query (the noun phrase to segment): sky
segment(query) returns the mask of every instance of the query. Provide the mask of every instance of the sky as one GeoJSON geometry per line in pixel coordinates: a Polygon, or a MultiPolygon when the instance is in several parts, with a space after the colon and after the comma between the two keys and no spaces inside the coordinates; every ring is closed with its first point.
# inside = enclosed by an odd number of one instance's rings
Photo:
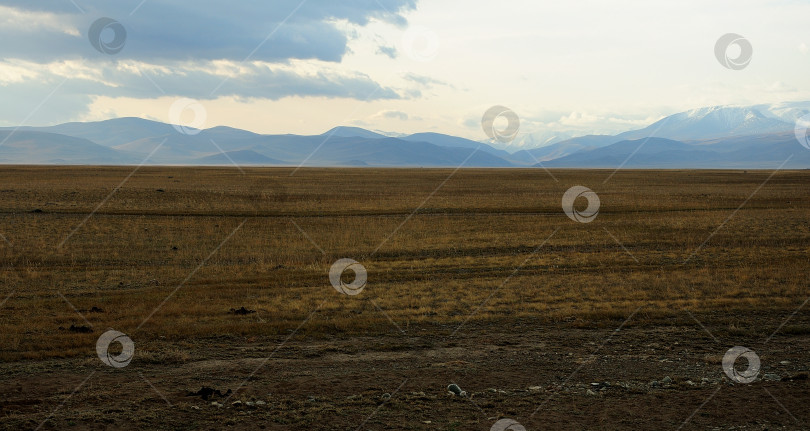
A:
{"type": "MultiPolygon", "coordinates": [[[[506,106],[520,117],[520,133],[614,133],[643,127],[666,115],[704,106],[773,103],[810,100],[810,1],[786,0],[683,1],[585,0],[560,1],[518,0],[345,0],[199,1],[159,0],[0,0],[0,126],[43,125],[131,116],[208,127],[223,125],[264,133],[320,134],[339,124],[397,133],[440,132],[481,141],[487,138],[481,126],[482,115],[494,105],[506,106]],[[738,71],[724,66],[715,56],[716,41],[729,32],[743,36],[753,48],[751,62],[738,71]]],[[[740,47],[730,45],[727,55],[734,59],[740,47]]]]}

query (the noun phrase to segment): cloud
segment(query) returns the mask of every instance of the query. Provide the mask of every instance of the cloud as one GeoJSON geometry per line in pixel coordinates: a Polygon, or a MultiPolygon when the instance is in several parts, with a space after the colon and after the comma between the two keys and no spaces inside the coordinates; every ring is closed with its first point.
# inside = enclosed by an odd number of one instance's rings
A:
{"type": "Polygon", "coordinates": [[[348,2],[338,2],[331,0],[277,0],[270,2],[226,2],[211,0],[180,2],[169,0],[149,0],[137,9],[139,1],[76,0],[77,7],[64,0],[43,0],[35,2],[24,0],[4,1],[2,22],[15,22],[19,24],[0,26],[0,39],[17,41],[4,46],[4,57],[46,62],[67,58],[98,58],[99,54],[92,49],[86,37],[90,25],[99,17],[109,17],[120,22],[127,30],[126,46],[117,57],[148,62],[162,60],[242,60],[246,58],[259,61],[278,62],[294,59],[314,59],[338,63],[347,52],[347,37],[338,22],[366,25],[373,18],[401,25],[406,22],[400,13],[414,9],[416,0],[364,0],[348,2]]]}
{"type": "MultiPolygon", "coordinates": [[[[46,122],[74,119],[87,114],[88,106],[97,97],[150,99],[169,96],[209,99],[232,96],[244,100],[262,99],[275,100],[292,96],[339,98],[363,100],[397,99],[403,97],[397,90],[382,86],[367,74],[349,69],[340,63],[349,50],[350,28],[368,24],[372,19],[404,26],[404,13],[414,8],[417,0],[362,0],[347,2],[328,0],[275,0],[271,2],[225,2],[210,0],[183,2],[167,0],[121,0],[113,2],[98,0],[42,0],[38,1],[6,0],[0,7],[0,40],[6,41],[0,60],[0,97],[9,102],[0,114],[5,122],[20,121],[18,111],[29,112],[47,97],[47,103],[36,113],[36,118],[47,118],[46,122]],[[125,46],[118,54],[110,55],[99,52],[87,37],[91,24],[101,17],[116,19],[126,30],[125,46]]],[[[105,43],[113,37],[108,29],[100,37],[105,43]]]]}
{"type": "Polygon", "coordinates": [[[358,72],[349,72],[320,65],[307,71],[306,65],[281,65],[258,62],[243,64],[226,61],[199,63],[195,62],[177,63],[169,65],[155,65],[133,61],[122,61],[99,68],[81,61],[64,61],[42,65],[22,61],[0,62],[0,87],[27,83],[33,85],[47,81],[70,80],[61,87],[59,92],[84,96],[99,96],[145,98],[155,98],[163,96],[180,96],[198,99],[212,99],[223,96],[234,96],[247,99],[263,99],[276,100],[290,96],[319,96],[368,100],[397,99],[401,97],[394,89],[381,86],[366,75],[358,72]]]}
{"type": "Polygon", "coordinates": [[[380,45],[382,46],[378,46],[376,53],[385,55],[390,58],[392,59],[396,59],[398,54],[397,51],[396,47],[386,46],[380,45]]]}
{"type": "Polygon", "coordinates": [[[374,117],[380,117],[388,119],[395,119],[403,121],[407,121],[409,119],[409,115],[405,112],[393,110],[385,110],[377,113],[374,117]]]}
{"type": "Polygon", "coordinates": [[[430,88],[434,86],[446,86],[451,88],[455,88],[454,86],[444,81],[439,80],[428,76],[420,75],[409,72],[403,75],[403,79],[416,83],[426,88],[430,88]]]}

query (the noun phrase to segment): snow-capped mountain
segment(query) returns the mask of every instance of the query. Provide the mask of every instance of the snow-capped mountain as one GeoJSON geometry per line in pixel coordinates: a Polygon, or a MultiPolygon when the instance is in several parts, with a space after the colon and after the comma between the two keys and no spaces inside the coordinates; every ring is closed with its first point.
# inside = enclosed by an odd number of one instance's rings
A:
{"type": "Polygon", "coordinates": [[[638,139],[648,137],[658,137],[682,141],[721,138],[738,136],[757,135],[782,132],[793,130],[795,123],[785,121],[770,112],[771,116],[763,114],[761,110],[754,107],[716,106],[696,109],[668,116],[642,129],[623,133],[616,136],[620,140],[638,139]]]}

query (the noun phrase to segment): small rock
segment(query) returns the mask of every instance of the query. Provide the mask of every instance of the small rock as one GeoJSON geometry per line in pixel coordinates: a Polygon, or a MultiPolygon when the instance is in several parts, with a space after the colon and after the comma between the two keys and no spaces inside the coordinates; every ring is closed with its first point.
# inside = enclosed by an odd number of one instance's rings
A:
{"type": "Polygon", "coordinates": [[[448,391],[457,396],[466,396],[466,392],[462,390],[461,389],[457,384],[449,384],[447,388],[448,391]]]}
{"type": "Polygon", "coordinates": [[[696,386],[696,383],[690,380],[687,380],[685,383],[686,385],[691,386],[696,386]]]}
{"type": "Polygon", "coordinates": [[[790,363],[790,361],[786,360],[784,360],[779,363],[782,365],[789,365],[790,363]]]}
{"type": "Polygon", "coordinates": [[[592,396],[596,396],[596,393],[594,392],[590,389],[589,388],[586,392],[586,395],[592,396]]]}
{"type": "Polygon", "coordinates": [[[222,408],[223,406],[224,405],[215,401],[212,401],[210,405],[218,408],[222,408]]]}
{"type": "Polygon", "coordinates": [[[242,404],[243,404],[241,400],[237,400],[233,402],[230,404],[234,407],[238,407],[237,408],[242,406],[242,404]]]}
{"type": "Polygon", "coordinates": [[[261,400],[259,400],[255,402],[255,405],[258,406],[262,406],[266,405],[266,402],[261,400]]]}
{"type": "Polygon", "coordinates": [[[769,374],[764,374],[763,379],[767,381],[779,381],[781,380],[781,376],[776,374],[768,373],[769,374]]]}
{"type": "Polygon", "coordinates": [[[539,391],[543,388],[540,386],[532,386],[528,388],[531,391],[539,391]]]}
{"type": "Polygon", "coordinates": [[[391,398],[391,394],[389,393],[383,393],[381,397],[382,400],[389,400],[391,398]]]}
{"type": "Polygon", "coordinates": [[[256,404],[252,401],[248,401],[244,404],[248,407],[252,407],[256,404]]]}
{"type": "Polygon", "coordinates": [[[661,384],[657,381],[651,381],[649,384],[650,387],[657,388],[661,386],[661,384]]]}
{"type": "Polygon", "coordinates": [[[672,383],[672,379],[668,376],[667,376],[663,378],[661,382],[664,384],[670,384],[672,383]]]}
{"type": "Polygon", "coordinates": [[[194,405],[193,406],[192,404],[191,409],[196,410],[200,410],[200,408],[198,406],[194,405]]]}

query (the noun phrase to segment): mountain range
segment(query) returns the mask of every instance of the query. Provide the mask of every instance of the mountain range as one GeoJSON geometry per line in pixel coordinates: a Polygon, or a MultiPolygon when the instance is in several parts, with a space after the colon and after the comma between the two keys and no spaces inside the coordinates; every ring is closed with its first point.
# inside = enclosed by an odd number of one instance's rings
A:
{"type": "Polygon", "coordinates": [[[424,133],[390,136],[360,128],[339,126],[320,135],[268,135],[222,126],[182,134],[169,124],[137,118],[124,118],[82,123],[77,122],[45,127],[0,128],[0,164],[76,164],[107,165],[150,164],[173,165],[306,166],[457,167],[527,167],[532,166],[582,168],[774,168],[789,158],[786,168],[810,168],[810,150],[799,144],[794,132],[796,120],[810,112],[810,103],[791,103],[778,105],[760,105],[744,107],[721,106],[696,109],[668,116],[644,128],[613,135],[589,135],[570,138],[563,134],[549,134],[540,147],[510,151],[490,144],[438,133],[424,133]]]}

